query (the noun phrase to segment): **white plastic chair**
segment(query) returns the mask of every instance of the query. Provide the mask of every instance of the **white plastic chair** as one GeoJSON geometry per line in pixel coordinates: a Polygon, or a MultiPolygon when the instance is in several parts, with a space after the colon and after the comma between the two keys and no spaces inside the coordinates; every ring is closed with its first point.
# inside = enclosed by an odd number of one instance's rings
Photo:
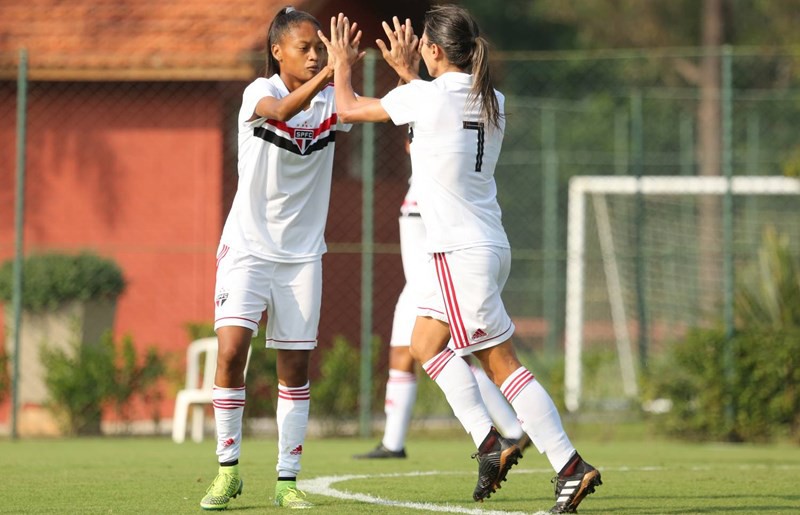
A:
{"type": "MultiPolygon", "coordinates": [[[[173,419],[172,436],[174,442],[181,443],[185,440],[190,405],[192,408],[192,414],[191,437],[194,442],[202,442],[204,434],[205,403],[211,405],[218,350],[217,337],[206,337],[191,342],[187,350],[186,387],[177,394],[173,419]],[[204,361],[202,375],[200,369],[202,360],[204,361]]],[[[246,375],[252,349],[248,348],[247,360],[244,373],[246,375]]]]}

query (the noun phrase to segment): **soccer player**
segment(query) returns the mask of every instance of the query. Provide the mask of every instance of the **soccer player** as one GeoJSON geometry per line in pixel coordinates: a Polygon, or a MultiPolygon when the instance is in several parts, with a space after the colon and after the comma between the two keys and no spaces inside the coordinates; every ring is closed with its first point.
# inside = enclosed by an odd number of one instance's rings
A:
{"type": "MultiPolygon", "coordinates": [[[[267,312],[266,347],[277,350],[278,398],[276,412],[278,435],[277,479],[274,503],[285,508],[307,508],[311,506],[296,485],[307,427],[311,392],[308,377],[310,351],[316,347],[322,288],[321,256],[326,250],[324,232],[328,209],[336,131],[350,129],[338,121],[332,84],[333,62],[326,62],[326,48],[317,35],[320,23],[310,14],[287,7],[280,10],[271,23],[267,37],[267,78],[258,78],[245,88],[238,118],[238,188],[221,236],[218,252],[215,294],[215,325],[219,349],[213,398],[217,438],[218,473],[199,505],[205,510],[222,510],[243,490],[239,468],[245,389],[243,375],[250,343],[263,312],[267,312]]],[[[359,34],[352,39],[355,46],[360,38],[359,34]]]]}
{"type": "Polygon", "coordinates": [[[581,458],[563,429],[560,416],[550,396],[516,356],[510,339],[515,328],[502,302],[501,293],[510,271],[510,247],[501,219],[494,175],[504,133],[504,97],[493,88],[488,60],[488,45],[469,13],[456,5],[439,5],[426,12],[422,37],[414,35],[409,19],[402,26],[395,16],[393,28],[383,23],[389,46],[382,41],[376,42],[387,62],[405,83],[380,99],[355,96],[351,83],[351,68],[358,52],[352,47],[349,20],[340,15],[331,20],[331,41],[319,32],[335,62],[335,93],[340,116],[343,122],[387,122],[409,124],[413,139],[410,146],[413,180],[417,186],[419,210],[426,229],[426,244],[437,279],[421,301],[411,340],[411,354],[443,391],[453,411],[477,447],[478,479],[472,498],[479,502],[493,494],[522,454],[518,445],[498,434],[481,399],[475,379],[463,356],[474,355],[514,408],[521,425],[539,451],[544,453],[557,473],[554,513],[574,512],[583,499],[602,483],[599,471],[581,458]],[[414,53],[419,52],[433,81],[419,80],[414,53]]]}
{"type": "MultiPolygon", "coordinates": [[[[421,218],[417,202],[417,196],[413,183],[409,181],[409,187],[400,209],[399,226],[402,266],[406,282],[396,302],[390,340],[389,371],[386,387],[384,412],[386,416],[384,434],[380,443],[368,453],[354,455],[356,459],[406,458],[405,442],[417,393],[417,380],[415,363],[410,351],[411,334],[416,316],[417,301],[425,290],[426,284],[436,279],[425,277],[434,271],[428,266],[428,254],[424,251],[425,237],[425,228],[421,218]]],[[[531,442],[522,429],[513,410],[503,395],[480,367],[470,364],[471,369],[476,378],[481,395],[495,425],[505,437],[518,442],[521,448],[529,446],[531,442]]]]}

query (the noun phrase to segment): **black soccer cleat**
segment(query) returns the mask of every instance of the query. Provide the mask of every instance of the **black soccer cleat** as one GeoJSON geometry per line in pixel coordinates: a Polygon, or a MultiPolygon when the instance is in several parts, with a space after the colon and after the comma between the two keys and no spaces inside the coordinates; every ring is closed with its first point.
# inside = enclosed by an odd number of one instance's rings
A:
{"type": "Polygon", "coordinates": [[[473,499],[477,502],[481,502],[501,487],[500,483],[506,480],[507,473],[518,461],[522,456],[519,446],[515,442],[502,437],[493,426],[475,454],[471,456],[478,460],[478,480],[473,493],[473,499]]]}
{"type": "Polygon", "coordinates": [[[556,504],[550,509],[550,513],[577,513],[577,507],[586,496],[595,492],[596,487],[602,485],[601,474],[597,469],[583,460],[577,451],[558,475],[553,478],[556,504]]]}
{"type": "Polygon", "coordinates": [[[386,459],[388,458],[403,459],[407,457],[406,453],[404,448],[398,451],[392,451],[387,449],[381,442],[377,447],[368,453],[355,455],[352,457],[355,459],[386,459]]]}

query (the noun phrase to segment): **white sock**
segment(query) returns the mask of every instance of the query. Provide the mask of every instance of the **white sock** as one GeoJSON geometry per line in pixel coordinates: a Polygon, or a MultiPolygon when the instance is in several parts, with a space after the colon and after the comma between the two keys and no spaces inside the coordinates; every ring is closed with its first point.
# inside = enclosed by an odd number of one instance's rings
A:
{"type": "Polygon", "coordinates": [[[564,430],[557,409],[549,395],[528,370],[524,367],[520,367],[507,378],[501,386],[501,390],[513,407],[523,428],[539,451],[545,454],[556,472],[560,471],[576,451],[564,430]]]}
{"type": "Polygon", "coordinates": [[[454,413],[464,428],[472,437],[476,447],[479,447],[492,427],[492,421],[481,398],[477,383],[467,363],[462,358],[455,355],[451,349],[447,348],[422,365],[426,372],[437,384],[444,393],[454,413]]]}
{"type": "Polygon", "coordinates": [[[389,377],[386,385],[385,406],[386,421],[382,445],[392,451],[399,451],[403,449],[410,422],[417,391],[417,382],[415,373],[389,369],[389,377]]]}
{"type": "Polygon", "coordinates": [[[308,423],[310,400],[310,383],[307,382],[303,387],[288,387],[278,384],[278,398],[276,412],[276,419],[278,430],[278,462],[276,468],[279,477],[296,477],[300,471],[300,460],[303,449],[302,445],[306,435],[308,423]]]}
{"type": "Polygon", "coordinates": [[[239,459],[241,446],[243,413],[245,402],[245,387],[231,388],[222,388],[214,385],[212,395],[212,404],[214,409],[217,438],[217,447],[216,451],[219,463],[224,463],[239,459]]]}
{"type": "Polygon", "coordinates": [[[495,426],[504,437],[516,440],[522,437],[523,430],[512,407],[499,389],[487,375],[482,368],[474,365],[470,365],[471,370],[476,379],[481,396],[492,420],[495,426]]]}

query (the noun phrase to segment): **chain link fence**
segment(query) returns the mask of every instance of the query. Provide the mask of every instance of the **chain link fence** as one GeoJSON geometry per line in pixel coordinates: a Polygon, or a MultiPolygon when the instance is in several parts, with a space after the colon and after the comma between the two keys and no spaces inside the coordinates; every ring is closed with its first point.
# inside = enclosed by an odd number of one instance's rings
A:
{"type": "MultiPolygon", "coordinates": [[[[504,295],[518,329],[515,341],[522,352],[560,355],[564,340],[568,181],[577,175],[796,175],[800,167],[797,122],[800,118],[800,53],[777,49],[751,50],[734,48],[706,54],[695,49],[583,53],[501,53],[494,56],[495,87],[506,95],[507,132],[496,176],[505,225],[513,248],[512,274],[504,295]]],[[[119,260],[131,281],[119,305],[117,331],[133,334],[136,341],[176,351],[185,347],[185,323],[212,319],[213,259],[218,238],[237,185],[235,119],[245,81],[31,80],[28,84],[27,132],[26,251],[90,247],[119,260]]],[[[382,343],[373,373],[377,379],[386,376],[391,318],[403,282],[397,222],[410,171],[404,145],[405,127],[375,126],[374,141],[365,141],[363,126],[338,135],[332,195],[326,238],[330,249],[324,260],[324,294],[319,338],[322,351],[339,335],[359,348],[363,310],[371,310],[372,331],[382,343]],[[362,200],[365,150],[374,153],[373,239],[364,246],[362,200]],[[372,251],[372,300],[362,303],[362,254],[372,251]]],[[[675,199],[672,207],[658,201],[647,215],[642,204],[612,209],[611,224],[617,239],[633,331],[656,331],[660,324],[697,314],[697,306],[677,296],[668,318],[660,306],[669,293],[648,283],[640,258],[662,264],[711,248],[722,249],[723,202],[675,199]],[[700,224],[717,233],[716,240],[686,242],[685,227],[700,224]]],[[[751,266],[758,253],[762,228],[769,223],[788,236],[795,255],[800,251],[798,198],[743,196],[728,207],[735,227],[732,259],[737,270],[751,266]]],[[[13,256],[17,81],[12,73],[0,82],[0,217],[0,259],[13,256]]],[[[613,337],[608,336],[610,307],[599,241],[595,235],[587,240],[585,316],[587,342],[613,350],[613,337]]],[[[712,318],[721,319],[724,293],[721,252],[710,252],[714,269],[699,270],[696,283],[716,291],[692,293],[705,301],[712,318]]],[[[379,97],[397,84],[393,72],[378,60],[373,87],[379,97]]],[[[0,55],[4,70],[15,67],[17,55],[0,55]]],[[[597,234],[595,213],[589,213],[586,232],[597,234]]],[[[361,72],[354,78],[359,92],[366,89],[361,72]]],[[[313,366],[318,369],[323,353],[317,352],[313,366]]],[[[618,376],[610,362],[607,376],[618,376]]],[[[665,339],[652,332],[653,343],[665,339]]]]}

